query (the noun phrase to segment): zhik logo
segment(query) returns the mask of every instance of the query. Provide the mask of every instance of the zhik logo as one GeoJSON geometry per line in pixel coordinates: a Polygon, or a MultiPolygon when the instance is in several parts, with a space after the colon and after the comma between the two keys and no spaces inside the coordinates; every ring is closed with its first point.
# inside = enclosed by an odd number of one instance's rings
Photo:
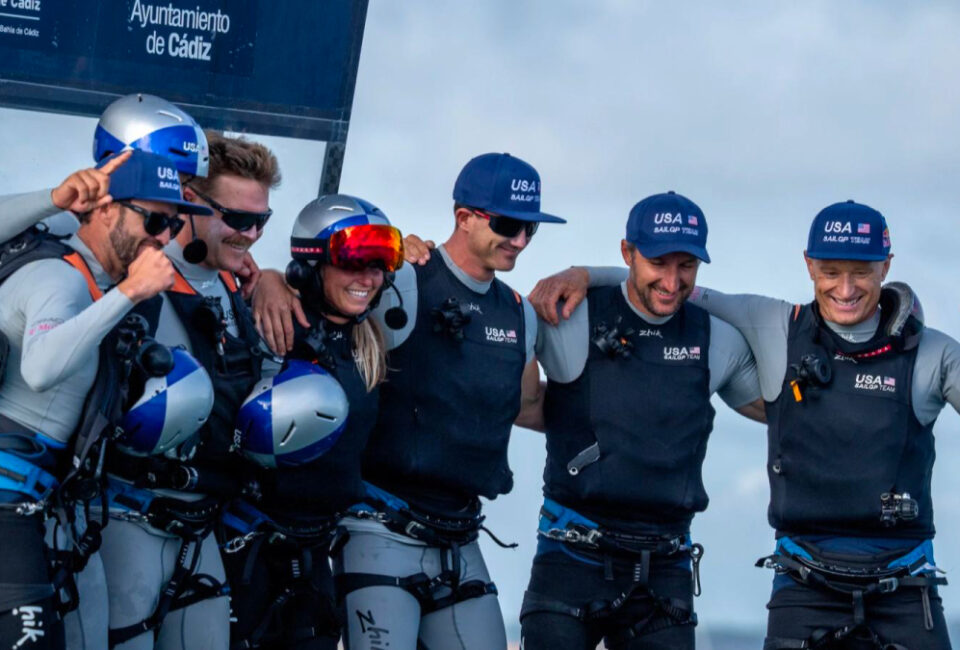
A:
{"type": "Polygon", "coordinates": [[[24,607],[14,608],[11,613],[15,616],[19,616],[22,627],[21,633],[22,637],[11,647],[15,649],[23,647],[28,642],[34,644],[39,643],[39,639],[45,636],[45,631],[41,629],[43,625],[41,618],[43,611],[42,606],[22,606],[24,607]]]}

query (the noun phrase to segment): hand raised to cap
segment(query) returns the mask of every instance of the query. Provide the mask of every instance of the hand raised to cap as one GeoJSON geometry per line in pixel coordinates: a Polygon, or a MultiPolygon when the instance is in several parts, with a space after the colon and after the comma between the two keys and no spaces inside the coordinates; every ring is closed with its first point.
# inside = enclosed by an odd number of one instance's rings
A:
{"type": "Polygon", "coordinates": [[[55,206],[62,210],[67,210],[76,214],[83,214],[111,202],[112,198],[109,193],[110,175],[130,158],[132,151],[128,150],[115,157],[99,168],[94,167],[80,170],[73,173],[51,192],[51,198],[55,206]]]}
{"type": "Polygon", "coordinates": [[[531,292],[528,299],[540,318],[552,325],[558,325],[561,317],[565,320],[570,318],[574,310],[583,300],[586,296],[589,282],[589,274],[585,268],[579,267],[571,267],[565,270],[540,280],[531,292]],[[566,301],[558,317],[557,303],[562,300],[566,301]]]}

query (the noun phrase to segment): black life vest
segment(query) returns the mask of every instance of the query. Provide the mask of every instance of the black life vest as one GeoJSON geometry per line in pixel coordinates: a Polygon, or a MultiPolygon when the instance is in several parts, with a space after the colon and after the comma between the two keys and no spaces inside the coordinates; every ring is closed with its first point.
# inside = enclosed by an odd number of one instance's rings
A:
{"type": "Polygon", "coordinates": [[[212,412],[197,436],[198,443],[196,465],[214,468],[239,464],[239,456],[230,452],[238,410],[261,376],[263,356],[261,341],[249,309],[240,296],[239,288],[233,276],[226,272],[220,272],[220,278],[227,290],[237,326],[238,337],[227,333],[224,322],[212,327],[209,310],[204,306],[204,299],[177,270],[175,286],[165,294],[175,310],[189,337],[192,354],[208,373],[212,382],[215,397],[212,412]]]}
{"type": "Polygon", "coordinates": [[[495,278],[486,294],[474,292],[457,279],[438,254],[423,267],[415,267],[418,286],[417,323],[407,340],[390,353],[388,378],[381,387],[380,413],[364,458],[364,479],[427,511],[452,515],[476,502],[478,494],[490,499],[510,491],[513,481],[507,458],[508,437],[520,407],[521,379],[525,363],[525,328],[522,302],[518,294],[495,278]],[[470,317],[460,330],[462,339],[445,330],[435,331],[433,311],[454,298],[470,317]]]}
{"type": "Polygon", "coordinates": [[[269,486],[265,485],[264,511],[271,515],[279,515],[287,519],[334,515],[342,512],[365,497],[365,490],[361,475],[361,457],[376,420],[379,395],[378,387],[369,392],[354,359],[352,335],[354,324],[336,325],[310,313],[314,327],[308,331],[296,324],[295,347],[287,358],[299,358],[319,364],[337,379],[347,396],[350,408],[345,431],[335,445],[321,457],[305,465],[272,471],[269,486]],[[322,336],[322,342],[328,354],[319,360],[313,346],[306,344],[305,339],[311,335],[322,336]],[[317,325],[322,321],[322,333],[317,325]]]}
{"type": "Polygon", "coordinates": [[[695,512],[705,510],[708,500],[700,473],[715,412],[710,403],[708,356],[710,339],[710,316],[702,309],[686,302],[666,324],[648,324],[629,307],[620,286],[595,288],[587,293],[591,337],[599,324],[614,329],[632,346],[629,357],[607,354],[592,340],[584,370],[577,379],[569,383],[549,381],[544,404],[547,450],[544,493],[548,497],[610,528],[677,534],[685,533],[695,512]]]}
{"type": "Polygon", "coordinates": [[[815,303],[795,307],[788,334],[788,366],[779,398],[766,404],[768,427],[768,472],[771,488],[769,521],[780,533],[925,538],[934,536],[930,487],[934,456],[933,422],[925,426],[918,421],[912,405],[912,387],[917,348],[905,349],[884,339],[885,323],[882,319],[877,336],[863,345],[846,342],[823,323],[815,303]],[[906,492],[918,502],[919,514],[915,519],[886,527],[881,523],[881,494],[906,492]],[[814,354],[832,367],[832,379],[825,385],[795,383],[802,357],[814,354]]]}

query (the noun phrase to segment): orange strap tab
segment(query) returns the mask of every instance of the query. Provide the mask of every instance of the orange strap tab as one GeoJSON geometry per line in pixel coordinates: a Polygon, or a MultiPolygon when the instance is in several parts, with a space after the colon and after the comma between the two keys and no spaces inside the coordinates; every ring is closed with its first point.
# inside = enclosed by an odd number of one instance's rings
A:
{"type": "Polygon", "coordinates": [[[801,305],[796,303],[794,307],[793,320],[796,321],[799,315],[801,309],[801,305]]]}
{"type": "Polygon", "coordinates": [[[175,281],[173,287],[171,287],[170,291],[177,293],[192,295],[198,294],[197,292],[176,268],[174,268],[175,276],[175,281]]]}
{"type": "Polygon", "coordinates": [[[83,275],[88,287],[90,294],[94,301],[99,300],[104,294],[97,285],[94,276],[83,258],[77,251],[64,256],[63,259],[77,270],[83,275]]]}
{"type": "Polygon", "coordinates": [[[790,382],[790,386],[791,386],[794,398],[796,402],[802,402],[803,398],[799,385],[798,381],[795,379],[790,382]]]}
{"type": "Polygon", "coordinates": [[[236,293],[238,290],[238,286],[235,278],[231,272],[225,271],[220,271],[220,277],[231,293],[236,293]]]}

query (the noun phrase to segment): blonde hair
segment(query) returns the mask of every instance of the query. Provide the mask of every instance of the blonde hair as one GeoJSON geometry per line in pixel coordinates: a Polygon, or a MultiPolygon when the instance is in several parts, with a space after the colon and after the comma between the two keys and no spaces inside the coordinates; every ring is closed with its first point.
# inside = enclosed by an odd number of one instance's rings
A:
{"type": "Polygon", "coordinates": [[[368,318],[353,327],[353,354],[354,360],[369,392],[385,379],[387,367],[386,362],[386,352],[382,334],[377,324],[368,318]]]}
{"type": "Polygon", "coordinates": [[[265,146],[242,137],[226,137],[220,132],[206,129],[205,133],[209,147],[209,172],[207,177],[195,177],[190,183],[203,193],[209,193],[217,177],[228,174],[255,181],[267,188],[275,188],[281,183],[281,176],[277,159],[273,153],[265,146]]]}

